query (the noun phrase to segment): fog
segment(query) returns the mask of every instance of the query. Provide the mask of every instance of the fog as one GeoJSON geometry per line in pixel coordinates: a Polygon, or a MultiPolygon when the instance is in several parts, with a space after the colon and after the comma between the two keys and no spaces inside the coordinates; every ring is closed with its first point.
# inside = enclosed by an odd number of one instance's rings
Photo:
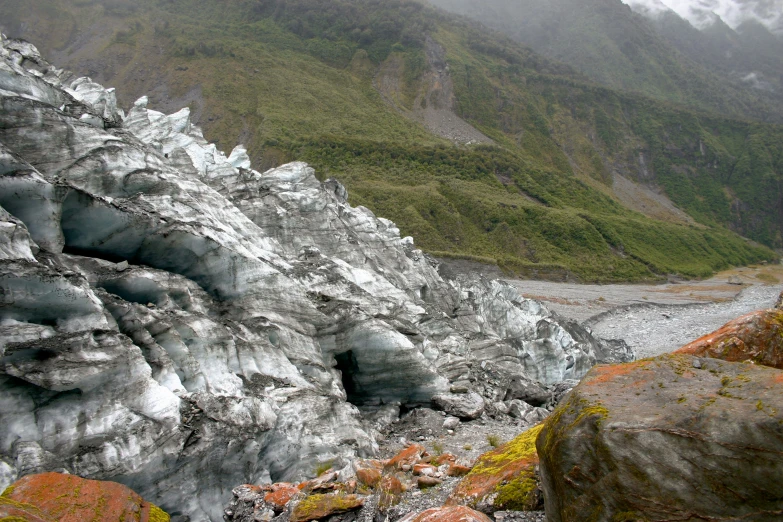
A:
{"type": "Polygon", "coordinates": [[[698,28],[702,29],[712,25],[718,16],[731,27],[735,28],[746,21],[758,21],[777,34],[783,34],[783,0],[622,0],[627,4],[638,11],[653,15],[663,13],[669,8],[698,28]]]}

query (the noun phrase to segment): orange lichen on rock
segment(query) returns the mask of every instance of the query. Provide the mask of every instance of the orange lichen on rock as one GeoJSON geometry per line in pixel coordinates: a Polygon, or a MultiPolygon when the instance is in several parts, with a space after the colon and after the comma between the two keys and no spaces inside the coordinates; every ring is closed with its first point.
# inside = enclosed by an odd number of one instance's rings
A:
{"type": "Polygon", "coordinates": [[[400,480],[396,477],[392,475],[388,475],[383,477],[379,485],[380,494],[379,499],[379,506],[381,509],[385,509],[398,503],[401,495],[405,490],[405,488],[400,480]]]}
{"type": "Polygon", "coordinates": [[[385,468],[387,470],[401,470],[403,465],[412,466],[419,462],[423,455],[426,451],[424,447],[418,444],[412,444],[401,451],[386,463],[385,468]]]}
{"type": "Polygon", "coordinates": [[[457,462],[457,457],[450,453],[444,453],[440,455],[433,458],[430,463],[436,466],[442,465],[446,463],[450,463],[451,464],[457,462]]]}
{"type": "Polygon", "coordinates": [[[413,469],[413,475],[434,475],[438,471],[437,467],[430,464],[418,463],[419,464],[414,464],[413,469]]]}
{"type": "Polygon", "coordinates": [[[14,488],[11,486],[0,497],[0,521],[15,521],[22,520],[26,522],[56,522],[56,519],[45,514],[35,506],[22,502],[12,500],[10,496],[14,488]]]}
{"type": "Polygon", "coordinates": [[[268,491],[264,496],[264,501],[272,507],[277,512],[283,511],[288,503],[301,492],[296,485],[289,483],[277,483],[267,487],[268,491]]]}
{"type": "Polygon", "coordinates": [[[359,482],[369,487],[376,487],[380,483],[381,479],[381,472],[376,469],[370,468],[360,468],[356,470],[356,476],[359,482]]]}
{"type": "Polygon", "coordinates": [[[450,465],[449,469],[447,471],[447,476],[452,477],[458,477],[467,475],[471,471],[472,467],[465,466],[455,463],[450,465]]]}
{"type": "Polygon", "coordinates": [[[169,516],[159,508],[145,501],[137,494],[125,486],[117,483],[84,479],[73,475],[57,473],[44,473],[24,477],[15,483],[5,499],[34,506],[51,519],[63,522],[106,521],[168,522],[169,516]]]}
{"type": "MultiPolygon", "coordinates": [[[[586,384],[593,385],[599,385],[615,379],[622,376],[632,373],[637,369],[647,366],[651,362],[648,360],[642,360],[628,363],[608,365],[599,365],[594,367],[591,372],[589,380],[586,381],[586,384]]],[[[637,380],[630,384],[634,384],[644,382],[637,380]]]]}
{"type": "Polygon", "coordinates": [[[491,519],[482,513],[465,506],[451,506],[447,507],[433,508],[420,513],[408,515],[399,522],[491,522],[491,519]]]}
{"type": "Polygon", "coordinates": [[[754,312],[731,321],[716,331],[704,336],[681,348],[676,353],[682,353],[700,357],[708,357],[733,362],[752,361],[758,364],[783,369],[783,310],[772,309],[754,312]]]}
{"type": "Polygon", "coordinates": [[[356,495],[347,495],[343,493],[332,493],[330,494],[318,494],[309,496],[297,504],[292,511],[290,519],[291,522],[306,522],[323,519],[332,515],[343,513],[357,509],[363,506],[365,499],[356,495]]]}
{"type": "Polygon", "coordinates": [[[450,506],[464,504],[486,511],[501,509],[523,510],[532,508],[536,504],[537,478],[536,468],[539,462],[535,441],[543,425],[540,424],[526,431],[510,442],[481,456],[474,467],[457,486],[444,505],[450,506]]]}

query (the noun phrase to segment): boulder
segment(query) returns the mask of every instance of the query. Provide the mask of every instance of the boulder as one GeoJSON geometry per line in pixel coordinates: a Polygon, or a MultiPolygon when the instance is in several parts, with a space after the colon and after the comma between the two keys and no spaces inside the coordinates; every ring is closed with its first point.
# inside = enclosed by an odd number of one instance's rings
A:
{"type": "Polygon", "coordinates": [[[399,521],[401,522],[491,522],[490,518],[483,514],[465,506],[449,506],[429,509],[422,512],[409,514],[399,521]]]}
{"type": "Polygon", "coordinates": [[[442,480],[434,477],[421,475],[417,479],[417,485],[420,489],[424,489],[436,486],[442,483],[442,480]]]}
{"type": "Polygon", "coordinates": [[[553,400],[552,392],[547,389],[537,382],[522,376],[514,376],[510,381],[507,387],[504,400],[506,401],[517,400],[521,400],[533,406],[542,406],[553,400]]]}
{"type": "Polygon", "coordinates": [[[460,420],[458,417],[449,416],[444,419],[442,428],[448,430],[453,430],[460,426],[460,420]]]}
{"type": "Polygon", "coordinates": [[[478,418],[484,413],[485,407],[485,400],[477,393],[471,392],[467,394],[439,394],[432,397],[432,401],[437,407],[450,414],[464,420],[472,420],[478,418]]]}
{"type": "Polygon", "coordinates": [[[737,362],[749,361],[768,366],[783,369],[783,310],[777,309],[771,309],[751,313],[731,321],[716,331],[702,337],[679,349],[678,353],[688,354],[699,357],[708,357],[737,362]]]}
{"type": "Polygon", "coordinates": [[[104,522],[120,522],[128,520],[136,520],[140,522],[168,522],[171,517],[158,507],[148,502],[126,486],[113,482],[90,480],[71,475],[58,473],[45,473],[24,476],[7,489],[0,498],[0,517],[4,520],[9,517],[13,520],[76,522],[91,520],[100,520],[104,522]]]}
{"type": "Polygon", "coordinates": [[[383,511],[398,503],[402,494],[404,493],[405,487],[400,480],[400,479],[392,475],[383,476],[378,487],[379,495],[378,508],[383,511]]]}
{"type": "Polygon", "coordinates": [[[543,426],[539,425],[524,432],[508,443],[482,455],[473,468],[459,483],[447,500],[446,506],[465,504],[488,514],[501,510],[527,511],[538,509],[541,499],[537,469],[539,460],[535,443],[536,439],[543,426]]]}
{"type": "Polygon", "coordinates": [[[264,502],[272,508],[277,513],[282,512],[286,507],[290,501],[300,494],[301,490],[295,485],[291,483],[277,483],[262,489],[265,493],[263,497],[264,502]]]}
{"type": "Polygon", "coordinates": [[[424,447],[418,444],[412,444],[402,450],[388,461],[385,464],[384,469],[388,471],[393,470],[402,470],[404,466],[408,466],[410,470],[422,457],[422,455],[427,452],[424,447]]]}
{"type": "Polygon", "coordinates": [[[308,522],[323,519],[333,515],[349,512],[361,508],[364,504],[366,498],[355,495],[349,495],[342,493],[332,493],[330,494],[317,494],[308,496],[296,505],[293,509],[290,518],[290,522],[308,522]]]}
{"type": "Polygon", "coordinates": [[[356,470],[356,476],[358,481],[362,484],[369,487],[374,488],[380,483],[382,475],[380,470],[374,468],[368,467],[361,467],[356,470]]]}
{"type": "Polygon", "coordinates": [[[678,353],[621,365],[601,366],[592,369],[544,424],[536,442],[541,461],[540,466],[548,521],[555,522],[634,520],[654,521],[687,520],[741,520],[770,521],[783,519],[783,371],[758,365],[701,358],[700,369],[693,366],[697,359],[690,354],[678,353]]]}

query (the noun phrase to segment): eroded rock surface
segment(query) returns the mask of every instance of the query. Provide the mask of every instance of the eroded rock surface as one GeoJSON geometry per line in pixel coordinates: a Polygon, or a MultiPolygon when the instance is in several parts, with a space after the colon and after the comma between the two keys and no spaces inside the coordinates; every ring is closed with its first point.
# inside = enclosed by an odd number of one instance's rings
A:
{"type": "Polygon", "coordinates": [[[700,357],[708,357],[737,362],[748,361],[767,366],[783,369],[783,310],[777,309],[770,309],[751,313],[729,322],[721,328],[679,349],[677,353],[685,353],[700,357]]]}
{"type": "Polygon", "coordinates": [[[141,522],[169,522],[169,515],[156,506],[146,501],[136,493],[125,486],[114,482],[87,480],[75,476],[59,473],[44,473],[23,477],[7,489],[0,498],[0,516],[4,520],[36,522],[82,522],[90,520],[99,520],[105,522],[120,522],[134,520],[141,522]]]}
{"type": "Polygon", "coordinates": [[[771,521],[783,518],[783,371],[759,365],[724,361],[679,353],[622,365],[594,367],[545,423],[537,441],[548,521],[559,522],[598,520],[740,520],[771,521]]]}
{"type": "Polygon", "coordinates": [[[617,358],[615,348],[498,281],[446,281],[438,275],[436,263],[399,234],[395,225],[364,208],[347,205],[345,189],[336,181],[319,182],[306,164],[294,163],[263,173],[254,171],[242,146],[226,156],[205,140],[185,109],[168,116],[149,109],[143,97],[125,114],[117,108],[114,92],[84,78],[68,82],[69,75],[45,62],[32,45],[3,38],[0,50],[0,454],[0,486],[31,473],[62,469],[81,476],[122,482],[174,514],[174,519],[217,520],[236,484],[302,480],[326,463],[346,469],[356,457],[376,453],[376,428],[407,408],[430,404],[433,396],[456,389],[479,393],[493,402],[504,400],[512,375],[545,387],[580,377],[597,361],[617,358]],[[492,381],[479,379],[491,370],[492,381]]]}

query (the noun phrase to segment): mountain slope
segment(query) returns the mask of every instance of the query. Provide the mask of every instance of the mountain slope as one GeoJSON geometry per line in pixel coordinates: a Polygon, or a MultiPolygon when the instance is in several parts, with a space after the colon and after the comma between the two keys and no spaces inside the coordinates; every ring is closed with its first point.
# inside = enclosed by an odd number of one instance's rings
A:
{"type": "MultiPolygon", "coordinates": [[[[683,36],[672,41],[668,38],[673,27],[687,26],[695,33],[700,33],[673,12],[657,17],[653,25],[647,17],[638,15],[620,0],[490,0],[478,3],[467,0],[429,0],[432,5],[470,17],[506,34],[542,54],[570,65],[598,83],[617,89],[642,93],[657,99],[688,105],[695,108],[734,117],[748,117],[762,121],[783,121],[783,98],[772,92],[755,90],[737,78],[726,77],[724,69],[718,69],[677,44],[683,36]],[[664,32],[658,32],[659,26],[664,26],[664,32]]],[[[715,43],[705,40],[701,45],[708,47],[715,43]]]]}
{"type": "Polygon", "coordinates": [[[62,65],[121,87],[120,103],[127,107],[135,97],[151,91],[151,106],[169,111],[188,104],[208,136],[226,148],[243,141],[256,165],[270,167],[294,158],[311,162],[322,177],[335,176],[348,186],[352,204],[361,204],[393,220],[426,251],[485,259],[519,273],[561,276],[572,274],[586,280],[650,279],[671,272],[700,277],[729,264],[742,264],[774,257],[770,251],[753,245],[724,229],[724,224],[773,246],[780,246],[780,157],[775,144],[782,131],[774,126],[709,117],[595,86],[568,68],[541,57],[511,41],[414,2],[298,1],[86,1],[0,0],[4,30],[27,37],[55,55],[62,65]],[[412,116],[426,112],[434,102],[491,140],[492,144],[456,146],[412,116]],[[749,192],[714,174],[717,163],[720,176],[744,164],[744,178],[753,180],[749,192]],[[443,50],[442,61],[428,52],[428,38],[443,50]],[[442,93],[442,73],[451,81],[451,96],[442,93]],[[669,204],[663,189],[689,216],[669,204]]]}

